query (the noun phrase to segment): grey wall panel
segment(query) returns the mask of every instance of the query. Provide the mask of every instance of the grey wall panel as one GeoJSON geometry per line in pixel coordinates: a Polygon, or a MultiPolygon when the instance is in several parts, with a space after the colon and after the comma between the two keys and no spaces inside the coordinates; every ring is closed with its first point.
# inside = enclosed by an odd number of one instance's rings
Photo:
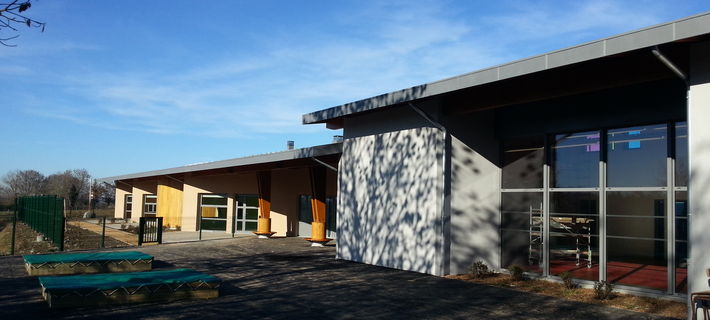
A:
{"type": "Polygon", "coordinates": [[[449,273],[454,274],[466,273],[473,261],[482,261],[492,268],[500,269],[500,170],[498,166],[499,143],[494,134],[494,112],[488,111],[447,119],[446,125],[452,136],[451,151],[451,201],[450,246],[450,266],[449,273]]]}
{"type": "Polygon", "coordinates": [[[394,268],[438,275],[442,274],[442,209],[444,134],[437,129],[424,127],[351,138],[345,140],[343,154],[339,166],[339,185],[337,233],[337,258],[394,268]]]}
{"type": "Polygon", "coordinates": [[[602,57],[604,54],[604,44],[601,42],[594,42],[551,53],[548,56],[548,68],[553,68],[561,66],[602,57]]]}
{"type": "Polygon", "coordinates": [[[518,61],[515,63],[500,66],[499,71],[499,78],[502,79],[513,77],[534,72],[541,71],[546,69],[546,56],[537,56],[529,59],[518,61]]]}
{"type": "Polygon", "coordinates": [[[691,85],[689,95],[688,117],[689,121],[689,160],[690,170],[689,195],[690,233],[689,237],[690,245],[689,282],[689,292],[702,291],[708,290],[708,278],[704,270],[710,267],[710,251],[707,247],[710,243],[710,185],[710,62],[710,41],[700,45],[696,45],[691,52],[691,85]]]}
{"type": "Polygon", "coordinates": [[[643,47],[652,46],[675,40],[674,29],[673,24],[666,24],[632,33],[622,36],[611,38],[606,41],[606,54],[610,55],[627,51],[643,47]],[[634,36],[627,36],[632,34],[634,36]]]}
{"type": "MultiPolygon", "coordinates": [[[[430,126],[432,125],[414,111],[409,106],[405,105],[386,110],[382,110],[376,113],[364,114],[354,117],[345,119],[344,131],[343,132],[344,139],[348,139],[377,134],[430,126]]],[[[425,111],[431,116],[436,117],[437,113],[436,107],[428,103],[415,102],[413,103],[425,111]]]]}
{"type": "Polygon", "coordinates": [[[701,15],[691,19],[687,19],[680,21],[676,23],[675,31],[676,39],[681,39],[699,35],[707,32],[707,26],[710,25],[710,15],[706,14],[705,15],[701,15]]]}

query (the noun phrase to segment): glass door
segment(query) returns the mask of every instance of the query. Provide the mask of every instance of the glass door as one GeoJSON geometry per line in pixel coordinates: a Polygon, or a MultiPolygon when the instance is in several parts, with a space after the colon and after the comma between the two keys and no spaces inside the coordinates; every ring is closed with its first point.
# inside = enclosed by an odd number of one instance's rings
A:
{"type": "Polygon", "coordinates": [[[549,260],[549,274],[557,276],[561,273],[568,272],[576,279],[599,280],[599,235],[600,181],[599,170],[601,158],[599,131],[591,131],[556,135],[550,144],[550,165],[549,212],[548,216],[549,234],[548,256],[549,260]]]}
{"type": "Polygon", "coordinates": [[[226,231],[227,221],[227,211],[228,197],[223,194],[202,194],[200,197],[200,211],[201,215],[200,220],[200,226],[201,230],[205,230],[226,231]]]}
{"type": "Polygon", "coordinates": [[[234,220],[234,233],[243,233],[256,231],[258,226],[259,208],[258,195],[238,195],[236,202],[236,216],[234,220]]]}

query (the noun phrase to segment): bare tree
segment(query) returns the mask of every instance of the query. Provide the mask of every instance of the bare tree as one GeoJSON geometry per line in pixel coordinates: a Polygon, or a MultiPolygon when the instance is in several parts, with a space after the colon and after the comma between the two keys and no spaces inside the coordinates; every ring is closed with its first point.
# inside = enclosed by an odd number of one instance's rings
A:
{"type": "Polygon", "coordinates": [[[5,31],[9,29],[15,35],[11,36],[5,36],[0,33],[0,44],[12,47],[17,46],[6,42],[20,36],[15,33],[19,32],[17,28],[23,25],[30,28],[40,28],[44,31],[46,23],[27,17],[25,12],[32,7],[31,0],[15,0],[8,3],[0,3],[0,32],[5,31]]]}
{"type": "Polygon", "coordinates": [[[45,176],[40,172],[33,170],[23,170],[21,171],[18,170],[7,173],[2,179],[2,183],[6,184],[12,194],[17,196],[36,195],[42,194],[46,192],[45,186],[46,180],[45,176]]]}

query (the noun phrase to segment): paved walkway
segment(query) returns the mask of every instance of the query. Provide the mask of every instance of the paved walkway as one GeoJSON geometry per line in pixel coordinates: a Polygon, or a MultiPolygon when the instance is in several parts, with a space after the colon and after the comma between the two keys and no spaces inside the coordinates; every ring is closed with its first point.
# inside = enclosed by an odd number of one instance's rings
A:
{"type": "Polygon", "coordinates": [[[476,319],[664,319],[658,317],[595,305],[586,304],[415,273],[396,270],[334,259],[334,247],[314,248],[300,238],[262,239],[243,237],[233,239],[169,244],[139,248],[143,252],[155,255],[155,269],[187,267],[209,273],[223,279],[220,298],[209,300],[183,301],[97,308],[81,308],[69,310],[49,310],[42,298],[36,278],[26,276],[21,257],[0,257],[0,319],[67,318],[182,319],[476,319]]]}

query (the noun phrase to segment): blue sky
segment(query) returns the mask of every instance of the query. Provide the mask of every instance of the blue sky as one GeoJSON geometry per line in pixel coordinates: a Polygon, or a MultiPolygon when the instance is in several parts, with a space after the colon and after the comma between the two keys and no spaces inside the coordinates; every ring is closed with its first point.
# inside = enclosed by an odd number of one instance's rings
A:
{"type": "Polygon", "coordinates": [[[0,151],[0,176],[11,170],[34,169],[47,174],[74,168],[86,168],[96,178],[283,150],[287,140],[295,140],[297,148],[328,143],[337,132],[320,125],[301,125],[301,114],[456,75],[710,10],[710,1],[384,1],[145,1],[37,0],[28,12],[31,17],[47,23],[46,32],[22,28],[14,48],[0,47],[0,151]]]}

